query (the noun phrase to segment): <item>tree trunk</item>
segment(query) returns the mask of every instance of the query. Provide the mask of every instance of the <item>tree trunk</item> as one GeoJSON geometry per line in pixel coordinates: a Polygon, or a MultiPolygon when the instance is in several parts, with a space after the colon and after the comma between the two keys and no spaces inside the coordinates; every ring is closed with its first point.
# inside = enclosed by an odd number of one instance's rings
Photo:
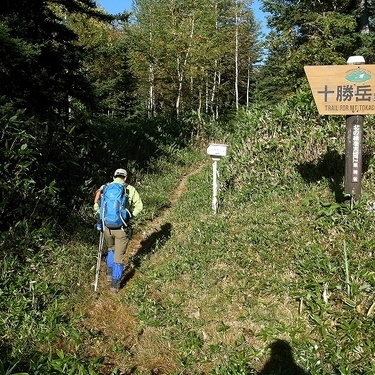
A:
{"type": "Polygon", "coordinates": [[[238,24],[239,22],[237,12],[236,15],[235,20],[236,18],[235,27],[235,105],[237,112],[239,108],[239,101],[238,82],[238,52],[239,54],[238,41],[239,36],[238,29],[238,24]]]}
{"type": "Polygon", "coordinates": [[[181,68],[180,59],[178,56],[177,60],[177,64],[178,86],[178,92],[176,102],[176,112],[178,118],[179,116],[181,99],[182,95],[183,82],[184,78],[184,71],[185,71],[192,46],[194,33],[194,27],[195,25],[194,16],[191,20],[191,25],[189,45],[185,54],[183,63],[181,68]]]}
{"type": "Polygon", "coordinates": [[[213,82],[211,96],[211,101],[210,99],[211,105],[211,112],[213,116],[215,112],[215,101],[216,95],[217,79],[218,75],[217,68],[218,64],[216,59],[214,65],[215,67],[215,68],[213,76],[213,82]]]}
{"type": "Polygon", "coordinates": [[[247,78],[246,95],[246,106],[248,109],[249,105],[250,89],[250,80],[251,64],[251,60],[249,55],[248,63],[247,74],[247,78]]]}
{"type": "Polygon", "coordinates": [[[153,67],[151,63],[150,62],[149,69],[149,93],[147,109],[148,109],[148,118],[150,118],[153,116],[154,110],[154,76],[153,67]]]}
{"type": "Polygon", "coordinates": [[[359,28],[361,33],[366,34],[370,33],[369,20],[369,15],[368,0],[360,0],[359,9],[359,28]]]}

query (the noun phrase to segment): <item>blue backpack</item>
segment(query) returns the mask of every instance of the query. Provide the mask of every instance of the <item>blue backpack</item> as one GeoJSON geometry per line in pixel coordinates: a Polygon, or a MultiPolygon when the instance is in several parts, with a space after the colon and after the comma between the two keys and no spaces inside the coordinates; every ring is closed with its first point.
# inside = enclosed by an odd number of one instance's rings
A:
{"type": "Polygon", "coordinates": [[[125,226],[126,227],[129,220],[131,216],[129,212],[126,208],[126,205],[128,197],[126,190],[127,185],[119,183],[111,183],[104,186],[100,202],[100,217],[103,223],[103,225],[109,229],[118,229],[125,226]]]}

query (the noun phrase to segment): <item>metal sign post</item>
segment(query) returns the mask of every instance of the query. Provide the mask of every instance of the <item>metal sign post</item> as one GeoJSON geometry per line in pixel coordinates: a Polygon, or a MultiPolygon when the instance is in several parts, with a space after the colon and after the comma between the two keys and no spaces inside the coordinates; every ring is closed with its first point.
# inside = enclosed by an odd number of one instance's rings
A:
{"type": "Polygon", "coordinates": [[[226,156],[226,153],[227,145],[223,144],[210,144],[208,148],[207,149],[207,154],[212,157],[213,167],[213,192],[212,207],[214,214],[217,214],[218,208],[217,193],[218,187],[218,183],[217,179],[218,175],[217,163],[222,157],[226,156]]]}
{"type": "Polygon", "coordinates": [[[217,169],[217,161],[221,159],[213,158],[212,157],[213,165],[213,192],[212,207],[214,214],[216,214],[218,209],[217,194],[217,190],[218,186],[217,181],[218,174],[217,169]]]}

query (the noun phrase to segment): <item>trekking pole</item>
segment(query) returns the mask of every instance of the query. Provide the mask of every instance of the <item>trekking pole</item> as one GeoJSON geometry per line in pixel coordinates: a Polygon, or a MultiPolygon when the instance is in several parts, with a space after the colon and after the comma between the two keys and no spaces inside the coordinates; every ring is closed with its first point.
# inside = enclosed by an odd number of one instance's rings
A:
{"type": "Polygon", "coordinates": [[[104,240],[104,236],[102,231],[100,231],[99,244],[97,259],[96,271],[94,287],[94,292],[97,292],[98,286],[99,277],[101,260],[103,246],[104,240]]]}

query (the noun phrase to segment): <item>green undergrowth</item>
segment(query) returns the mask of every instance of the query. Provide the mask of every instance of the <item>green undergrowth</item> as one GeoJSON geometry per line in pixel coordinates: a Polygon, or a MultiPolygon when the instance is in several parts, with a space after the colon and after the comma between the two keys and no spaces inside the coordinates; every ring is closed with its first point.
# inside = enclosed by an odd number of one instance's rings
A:
{"type": "Polygon", "coordinates": [[[165,220],[171,224],[171,237],[140,267],[138,276],[128,288],[121,301],[134,307],[140,331],[147,332],[155,343],[164,343],[170,348],[168,357],[160,345],[154,347],[155,357],[173,359],[168,371],[160,364],[161,372],[177,374],[373,374],[375,369],[374,354],[375,347],[371,339],[374,326],[375,265],[373,255],[375,217],[370,204],[374,200],[373,163],[372,155],[374,144],[370,118],[365,129],[364,151],[366,156],[364,165],[361,200],[351,209],[343,194],[345,120],[293,115],[279,107],[275,113],[250,113],[237,117],[236,130],[226,140],[230,145],[228,157],[219,162],[219,212],[215,215],[211,210],[212,174],[210,166],[189,179],[187,190],[165,220]]]}
{"type": "MultiPolygon", "coordinates": [[[[189,373],[251,374],[261,372],[270,355],[269,347],[276,343],[287,343],[294,354],[294,364],[285,365],[284,372],[269,372],[280,374],[297,366],[312,374],[370,374],[374,371],[372,333],[374,326],[373,305],[375,278],[371,233],[374,227],[374,213],[368,212],[366,206],[360,206],[350,212],[346,206],[336,205],[326,183],[307,188],[302,181],[286,194],[284,190],[263,190],[262,197],[250,198],[245,202],[237,203],[235,195],[228,197],[217,216],[210,211],[210,170],[206,169],[203,174],[191,179],[188,191],[168,219],[172,224],[172,237],[148,262],[144,262],[138,278],[123,298],[124,302],[136,305],[139,324],[144,327],[156,327],[154,333],[173,345],[178,353],[178,362],[189,373]],[[348,283],[345,271],[348,262],[348,283]],[[198,200],[196,187],[200,187],[198,200]]],[[[288,354],[281,351],[271,360],[283,362],[288,354]]]]}
{"type": "MultiPolygon", "coordinates": [[[[83,313],[77,308],[83,301],[93,298],[93,284],[98,246],[98,232],[93,228],[96,221],[92,208],[92,197],[88,196],[86,205],[81,209],[82,223],[71,233],[64,227],[54,237],[49,228],[43,227],[37,229],[25,228],[24,236],[17,238],[12,237],[12,232],[2,233],[1,250],[4,255],[1,263],[0,282],[0,324],[1,340],[0,375],[15,374],[22,370],[30,374],[99,374],[104,359],[85,357],[85,340],[90,341],[92,334],[82,327],[83,313]]],[[[146,171],[137,178],[137,189],[141,192],[145,207],[141,217],[133,223],[136,231],[151,222],[170,205],[169,198],[178,184],[182,175],[204,160],[204,156],[199,148],[177,149],[170,153],[168,158],[161,158],[153,164],[151,173],[146,171]]]]}
{"type": "MultiPolygon", "coordinates": [[[[292,103],[265,111],[256,109],[240,113],[228,124],[222,124],[219,141],[229,144],[227,157],[218,162],[219,206],[216,215],[212,209],[212,167],[203,145],[198,152],[177,151],[172,161],[162,160],[157,173],[144,174],[136,186],[144,198],[145,210],[134,226],[138,233],[158,219],[161,228],[168,228],[168,233],[150,236],[152,250],[138,259],[134,274],[122,291],[102,308],[102,314],[120,310],[125,316],[118,318],[118,327],[109,338],[104,331],[111,318],[100,322],[99,327],[84,325],[90,314],[85,308],[91,302],[97,238],[91,227],[85,229],[92,240],[69,242],[64,247],[46,243],[46,251],[25,257],[21,265],[11,256],[2,263],[0,325],[2,335],[5,369],[17,362],[16,370],[23,370],[33,374],[206,374],[287,375],[356,374],[369,375],[375,372],[373,333],[374,329],[375,263],[373,259],[375,216],[371,204],[374,200],[374,145],[373,118],[367,118],[364,141],[364,164],[361,200],[351,209],[343,194],[345,120],[318,117],[303,97],[298,107],[292,103]],[[90,350],[107,340],[111,344],[112,356],[90,354],[90,350]],[[175,203],[171,205],[170,196],[185,175],[189,175],[184,191],[175,203]]],[[[109,302],[100,296],[94,307],[109,302]]]]}

